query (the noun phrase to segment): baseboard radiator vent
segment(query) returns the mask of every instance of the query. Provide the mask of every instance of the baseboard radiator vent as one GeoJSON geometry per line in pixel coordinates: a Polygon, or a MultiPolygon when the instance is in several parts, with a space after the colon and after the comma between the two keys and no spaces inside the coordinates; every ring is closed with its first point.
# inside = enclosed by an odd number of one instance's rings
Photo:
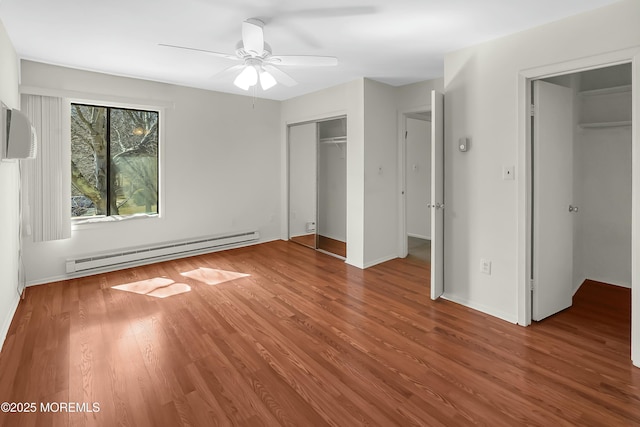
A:
{"type": "Polygon", "coordinates": [[[221,235],[182,241],[161,243],[155,246],[133,248],[129,248],[109,253],[96,254],[91,256],[66,261],[66,273],[73,273],[128,265],[137,263],[181,257],[225,248],[246,243],[256,242],[260,238],[258,230],[233,234],[221,235]]]}

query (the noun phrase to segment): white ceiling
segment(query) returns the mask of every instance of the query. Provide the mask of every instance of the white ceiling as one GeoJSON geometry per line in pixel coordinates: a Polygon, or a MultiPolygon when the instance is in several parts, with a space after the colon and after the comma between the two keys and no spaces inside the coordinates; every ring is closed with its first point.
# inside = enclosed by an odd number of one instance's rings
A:
{"type": "Polygon", "coordinates": [[[324,55],[337,57],[340,65],[330,68],[283,68],[300,83],[291,89],[279,85],[263,93],[259,88],[255,96],[283,100],[362,77],[367,77],[393,85],[401,85],[443,76],[443,58],[445,53],[612,3],[616,0],[283,0],[75,0],[0,0],[0,16],[20,57],[31,60],[224,92],[248,94],[232,85],[233,76],[213,76],[236,62],[200,53],[162,47],[157,43],[173,44],[233,54],[237,42],[241,37],[241,22],[249,18],[260,18],[265,21],[265,40],[271,45],[274,55],[324,55]]]}

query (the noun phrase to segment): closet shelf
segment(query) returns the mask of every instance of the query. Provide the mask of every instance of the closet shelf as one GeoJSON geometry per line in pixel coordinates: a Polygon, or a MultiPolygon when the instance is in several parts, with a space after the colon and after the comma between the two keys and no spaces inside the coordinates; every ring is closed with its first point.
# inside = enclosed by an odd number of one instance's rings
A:
{"type": "Polygon", "coordinates": [[[598,89],[581,91],[580,94],[584,96],[604,95],[611,94],[628,92],[632,92],[632,85],[622,85],[624,86],[619,86],[607,88],[598,89]]]}
{"type": "Polygon", "coordinates": [[[627,121],[604,122],[584,123],[580,123],[579,126],[586,129],[591,128],[589,129],[599,128],[620,127],[631,126],[633,122],[629,120],[627,121]]]}
{"type": "Polygon", "coordinates": [[[339,137],[322,138],[321,137],[320,142],[324,143],[328,143],[343,144],[347,142],[347,137],[345,136],[341,136],[339,137]]]}

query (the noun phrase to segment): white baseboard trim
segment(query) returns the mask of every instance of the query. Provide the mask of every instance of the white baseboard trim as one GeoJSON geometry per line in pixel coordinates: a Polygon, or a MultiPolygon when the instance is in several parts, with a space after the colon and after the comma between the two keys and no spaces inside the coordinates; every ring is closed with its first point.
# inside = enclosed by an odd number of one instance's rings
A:
{"type": "Polygon", "coordinates": [[[275,237],[254,242],[231,245],[215,249],[204,249],[200,251],[172,255],[134,262],[121,266],[113,266],[70,274],[66,274],[33,280],[27,281],[26,286],[30,287],[77,278],[79,278],[131,268],[184,258],[218,252],[231,249],[246,247],[278,240],[283,240],[279,237],[275,237]]]}
{"type": "Polygon", "coordinates": [[[358,263],[353,262],[353,261],[348,258],[345,261],[345,263],[356,268],[363,269],[364,269],[364,266],[358,263]]]}
{"type": "Polygon", "coordinates": [[[0,329],[0,350],[2,349],[5,341],[12,321],[15,315],[15,313],[19,304],[20,298],[16,292],[14,300],[11,305],[9,310],[2,324],[2,329],[0,329]]]}
{"type": "Polygon", "coordinates": [[[585,280],[590,280],[607,284],[626,288],[632,288],[631,283],[623,281],[613,280],[614,279],[605,278],[587,277],[589,278],[585,278],[585,280]]]}
{"type": "Polygon", "coordinates": [[[379,264],[398,258],[397,254],[392,254],[364,264],[364,269],[366,269],[376,265],[379,264]]]}
{"type": "Polygon", "coordinates": [[[583,283],[587,280],[589,280],[615,286],[631,289],[632,287],[630,283],[623,282],[619,282],[612,280],[608,279],[588,277],[584,277],[580,281],[576,283],[572,296],[576,296],[575,295],[581,287],[583,283]]]}
{"type": "Polygon", "coordinates": [[[443,299],[459,304],[472,309],[500,319],[508,322],[513,324],[517,324],[517,314],[508,313],[499,311],[488,307],[465,298],[461,298],[454,295],[448,294],[446,292],[442,296],[443,299]]]}

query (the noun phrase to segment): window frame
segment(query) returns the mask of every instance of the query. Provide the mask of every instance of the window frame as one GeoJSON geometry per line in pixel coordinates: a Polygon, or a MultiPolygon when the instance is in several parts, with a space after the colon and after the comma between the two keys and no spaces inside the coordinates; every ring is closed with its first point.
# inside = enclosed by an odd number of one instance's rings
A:
{"type": "MultiPolygon", "coordinates": [[[[157,213],[149,214],[145,213],[126,215],[99,215],[83,217],[71,217],[72,230],[87,228],[92,228],[103,223],[119,222],[125,220],[139,220],[158,219],[163,217],[163,213],[165,209],[164,174],[164,149],[165,121],[165,111],[167,107],[142,103],[122,102],[115,100],[78,98],[66,98],[66,116],[65,132],[70,145],[71,143],[71,111],[73,104],[95,107],[107,108],[107,121],[110,122],[110,118],[109,109],[118,109],[154,112],[158,114],[158,127],[157,168],[158,172],[157,183],[157,196],[158,200],[157,205],[157,213]]],[[[108,149],[110,154],[110,136],[108,134],[108,149]]],[[[108,166],[107,173],[110,173],[110,166],[108,166]]],[[[107,133],[109,133],[109,127],[107,133]]]]}

